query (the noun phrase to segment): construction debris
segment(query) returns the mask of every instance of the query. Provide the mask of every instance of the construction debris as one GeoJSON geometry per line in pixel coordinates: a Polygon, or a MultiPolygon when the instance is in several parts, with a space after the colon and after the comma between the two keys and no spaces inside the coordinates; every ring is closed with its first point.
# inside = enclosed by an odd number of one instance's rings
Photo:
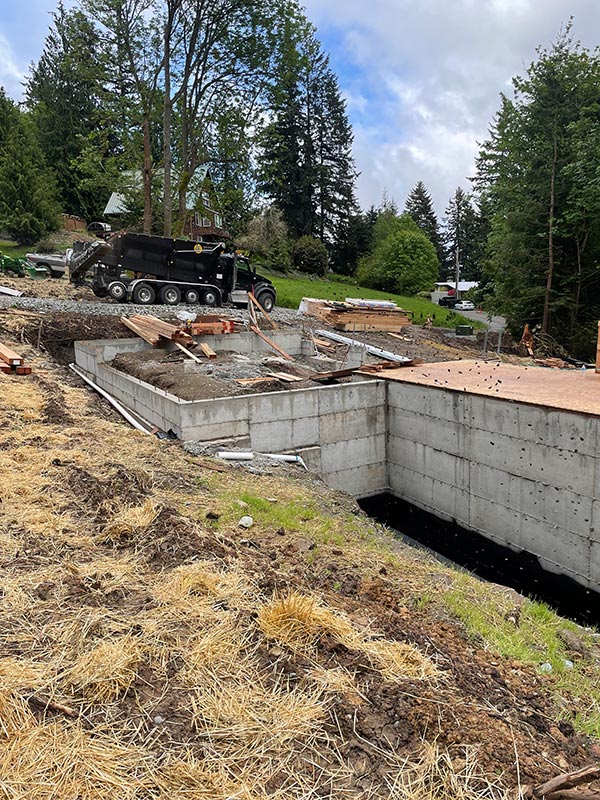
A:
{"type": "Polygon", "coordinates": [[[171,324],[150,315],[134,315],[131,317],[121,317],[122,323],[127,327],[154,347],[158,345],[161,339],[177,342],[191,348],[196,347],[196,343],[190,334],[180,327],[171,324]]]}
{"type": "Polygon", "coordinates": [[[383,301],[362,301],[347,298],[346,302],[340,302],[303,298],[299,310],[307,315],[317,317],[337,330],[344,331],[399,331],[403,327],[412,324],[412,312],[400,308],[394,303],[383,301]]]}
{"type": "Polygon", "coordinates": [[[7,374],[14,373],[18,375],[27,375],[32,373],[32,367],[24,364],[24,357],[17,353],[8,346],[0,342],[0,371],[7,374]]]}
{"type": "Polygon", "coordinates": [[[0,286],[0,294],[8,295],[9,296],[19,297],[23,296],[23,292],[18,290],[3,286],[0,286]]]}
{"type": "Polygon", "coordinates": [[[249,329],[257,335],[278,353],[287,360],[294,361],[293,357],[288,354],[283,350],[277,346],[274,342],[262,333],[259,328],[255,325],[250,325],[249,329]]]}
{"type": "Polygon", "coordinates": [[[260,311],[272,330],[278,329],[277,325],[269,315],[260,303],[255,297],[252,292],[248,292],[249,299],[254,306],[260,311]]]}
{"type": "Polygon", "coordinates": [[[407,357],[396,354],[351,338],[346,337],[324,330],[316,330],[315,332],[318,336],[326,338],[348,346],[353,346],[362,348],[368,353],[387,360],[402,363],[409,361],[407,357]]]}

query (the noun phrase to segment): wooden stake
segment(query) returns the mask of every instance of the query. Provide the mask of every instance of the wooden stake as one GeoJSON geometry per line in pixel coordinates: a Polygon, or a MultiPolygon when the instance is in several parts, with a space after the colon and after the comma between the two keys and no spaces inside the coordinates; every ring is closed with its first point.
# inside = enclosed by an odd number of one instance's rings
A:
{"type": "Polygon", "coordinates": [[[263,315],[270,325],[271,329],[275,330],[279,328],[278,327],[256,298],[252,292],[249,292],[248,295],[251,301],[259,310],[263,315]]]}
{"type": "Polygon", "coordinates": [[[180,349],[183,353],[193,360],[198,363],[202,363],[203,361],[181,344],[179,342],[175,342],[176,347],[180,349]]]}

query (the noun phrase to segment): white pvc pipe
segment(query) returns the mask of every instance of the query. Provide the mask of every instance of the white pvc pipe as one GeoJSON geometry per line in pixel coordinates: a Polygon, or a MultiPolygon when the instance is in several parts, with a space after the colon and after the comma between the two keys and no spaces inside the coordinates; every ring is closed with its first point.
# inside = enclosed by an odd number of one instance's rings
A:
{"type": "Polygon", "coordinates": [[[238,460],[242,461],[251,460],[254,458],[254,454],[251,452],[242,452],[224,451],[220,451],[216,453],[216,457],[226,460],[238,460]]]}
{"type": "Polygon", "coordinates": [[[131,425],[139,431],[146,434],[150,434],[149,430],[138,422],[118,401],[107,392],[95,383],[89,378],[72,363],[68,366],[74,372],[96,391],[108,400],[108,401],[131,425]]]}
{"type": "Polygon", "coordinates": [[[315,334],[321,337],[327,338],[333,341],[350,346],[356,346],[362,348],[368,353],[387,360],[403,363],[412,360],[407,357],[401,356],[397,354],[365,343],[324,330],[315,330],[315,334]]]}

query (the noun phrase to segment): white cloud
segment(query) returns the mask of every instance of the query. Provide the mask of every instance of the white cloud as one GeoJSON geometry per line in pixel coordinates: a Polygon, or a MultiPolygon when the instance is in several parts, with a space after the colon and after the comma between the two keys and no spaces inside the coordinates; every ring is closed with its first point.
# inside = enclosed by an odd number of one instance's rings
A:
{"type": "Polygon", "coordinates": [[[18,66],[11,47],[8,41],[2,33],[0,33],[0,85],[5,87],[7,94],[14,97],[19,97],[22,92],[22,88],[21,84],[24,77],[18,66]]]}
{"type": "Polygon", "coordinates": [[[384,188],[402,206],[408,192],[419,179],[425,181],[441,214],[457,185],[470,189],[467,178],[473,174],[478,141],[484,139],[499,104],[499,92],[510,92],[511,76],[522,74],[535,56],[536,45],[549,46],[572,13],[575,18],[574,35],[591,48],[600,40],[600,16],[597,12],[597,0],[384,0],[371,0],[366,10],[363,0],[304,0],[309,15],[324,42],[333,41],[332,66],[338,71],[355,133],[355,155],[360,176],[358,183],[359,199],[364,207],[380,202],[384,188]]]}

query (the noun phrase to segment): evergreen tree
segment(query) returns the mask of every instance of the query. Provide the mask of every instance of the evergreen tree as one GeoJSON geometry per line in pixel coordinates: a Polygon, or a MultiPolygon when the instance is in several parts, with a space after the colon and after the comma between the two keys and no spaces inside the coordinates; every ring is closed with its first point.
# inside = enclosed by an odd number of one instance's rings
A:
{"type": "Polygon", "coordinates": [[[446,210],[444,221],[444,233],[443,240],[445,248],[445,256],[442,269],[442,279],[455,275],[457,252],[460,266],[460,280],[477,281],[481,276],[482,261],[485,243],[485,234],[483,225],[478,212],[473,204],[471,195],[466,193],[462,188],[458,187],[454,195],[450,200],[446,210]]]}
{"type": "Polygon", "coordinates": [[[98,46],[98,33],[93,23],[78,9],[66,9],[61,2],[52,16],[52,24],[39,61],[31,70],[25,89],[27,105],[31,109],[47,164],[56,174],[58,190],[66,211],[89,218],[100,215],[106,199],[91,187],[80,189],[76,164],[87,138],[96,127],[98,121],[99,95],[103,77],[101,50],[98,46]]]}
{"type": "Polygon", "coordinates": [[[413,220],[429,239],[435,247],[440,265],[445,261],[445,252],[439,229],[437,217],[435,213],[430,195],[422,181],[419,181],[411,191],[408,196],[406,202],[404,212],[410,215],[413,220]]]}
{"type": "Polygon", "coordinates": [[[331,249],[347,238],[350,218],[356,211],[354,188],[356,174],[351,153],[352,135],[339,85],[312,27],[292,2],[287,4],[287,13],[281,23],[275,60],[274,75],[267,92],[270,121],[260,136],[261,158],[259,177],[261,190],[280,207],[293,236],[316,235],[331,249]]]}
{"type": "Polygon", "coordinates": [[[486,270],[495,288],[495,306],[507,315],[517,331],[526,322],[539,325],[566,346],[588,357],[592,355],[600,304],[594,301],[600,291],[600,227],[596,213],[600,208],[600,183],[597,166],[600,153],[600,58],[596,52],[590,53],[572,40],[569,26],[549,49],[539,49],[537,59],[529,68],[525,76],[513,79],[514,99],[502,96],[500,109],[480,153],[476,185],[489,211],[490,229],[486,270]],[[581,302],[584,292],[588,302],[581,302]]]}
{"type": "Polygon", "coordinates": [[[32,244],[58,227],[59,207],[55,199],[56,191],[53,172],[47,168],[31,120],[14,107],[10,108],[2,91],[0,95],[0,184],[2,188],[0,195],[0,227],[18,242],[27,245],[32,244]]]}

